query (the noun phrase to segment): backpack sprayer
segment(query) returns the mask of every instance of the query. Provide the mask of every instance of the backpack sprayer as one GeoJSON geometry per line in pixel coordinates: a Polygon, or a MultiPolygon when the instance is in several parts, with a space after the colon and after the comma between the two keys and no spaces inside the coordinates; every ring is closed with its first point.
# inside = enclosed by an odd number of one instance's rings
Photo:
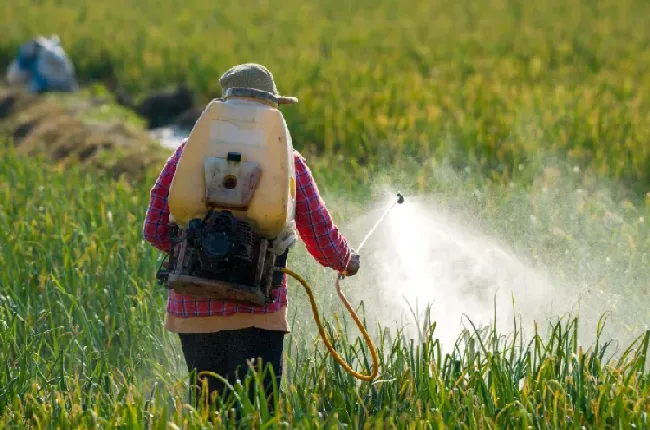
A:
{"type": "MultiPolygon", "coordinates": [[[[354,377],[367,381],[373,380],[378,372],[377,351],[359,318],[341,290],[340,283],[346,276],[345,272],[339,273],[336,280],[337,293],[359,328],[372,353],[373,371],[369,376],[355,372],[333,348],[323,328],[311,289],[305,280],[286,267],[287,253],[296,240],[294,216],[296,201],[296,179],[294,155],[290,134],[280,111],[257,103],[233,102],[217,99],[208,105],[191,131],[177,165],[168,196],[171,243],[167,268],[156,273],[158,281],[179,294],[231,301],[253,306],[263,306],[274,301],[273,291],[282,285],[284,274],[292,277],[304,287],[310,301],[319,332],[332,356],[354,377]]],[[[404,203],[404,197],[398,193],[398,199],[385,212],[366,235],[355,252],[360,252],[369,238],[395,205],[404,203]]],[[[240,95],[270,97],[267,93],[258,94],[247,88],[240,95]]]]}

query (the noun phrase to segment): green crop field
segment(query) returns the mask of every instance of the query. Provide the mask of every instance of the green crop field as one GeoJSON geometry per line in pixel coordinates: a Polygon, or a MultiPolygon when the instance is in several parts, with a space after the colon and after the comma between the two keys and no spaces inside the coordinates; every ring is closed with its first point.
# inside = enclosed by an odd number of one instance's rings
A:
{"type": "MultiPolygon", "coordinates": [[[[639,0],[461,1],[419,0],[276,2],[246,0],[218,3],[201,0],[114,2],[8,0],[1,9],[0,67],[7,66],[20,42],[37,34],[58,33],[85,86],[113,75],[136,96],[184,80],[200,94],[202,103],[219,94],[218,77],[233,64],[252,61],[269,66],[282,93],[299,97],[300,104],[283,109],[297,149],[305,153],[326,201],[343,233],[356,244],[383,208],[385,195],[403,191],[408,200],[364,252],[361,274],[344,282],[344,290],[363,316],[380,352],[379,378],[371,384],[354,380],[329,356],[319,337],[303,289],[290,280],[290,334],[286,341],[286,370],[272,413],[243,395],[251,378],[232,388],[241,400],[245,427],[271,428],[650,428],[650,313],[648,309],[650,268],[650,31],[646,24],[650,3],[639,0]],[[494,313],[495,326],[454,325],[461,311],[472,317],[494,313]],[[430,301],[429,313],[398,306],[402,294],[430,301]],[[498,288],[515,289],[517,313],[507,308],[509,297],[492,300],[498,288]],[[401,309],[410,322],[404,326],[394,323],[401,309]]],[[[231,427],[236,398],[225,400],[210,411],[188,406],[186,370],[177,337],[163,330],[166,293],[153,279],[161,256],[141,236],[149,190],[161,166],[153,163],[147,172],[114,180],[71,163],[61,164],[41,155],[19,156],[11,139],[0,138],[0,428],[139,428],[146,429],[231,427]]],[[[370,354],[333,293],[334,274],[319,269],[300,244],[289,265],[310,281],[334,345],[358,371],[370,371],[370,354]]],[[[92,120],[135,120],[115,108],[92,110],[92,120]]]]}
{"type": "MultiPolygon", "coordinates": [[[[0,428],[206,428],[208,421],[229,425],[228,411],[234,404],[224,402],[211,412],[188,409],[182,360],[177,340],[163,330],[164,293],[152,280],[157,254],[140,238],[140,226],[147,195],[145,188],[88,177],[77,170],[43,166],[45,159],[16,157],[13,151],[3,149],[0,170],[0,239],[2,244],[0,288],[0,428]]],[[[568,318],[539,326],[539,336],[529,332],[526,342],[517,325],[506,339],[495,332],[479,334],[468,328],[455,351],[437,341],[435,323],[425,318],[421,321],[422,337],[412,340],[390,329],[374,330],[381,357],[380,377],[372,384],[355,382],[328,355],[313,330],[303,292],[291,286],[292,319],[299,325],[287,341],[287,366],[283,389],[277,399],[276,415],[243,398],[242,410],[256,428],[336,428],[341,425],[398,428],[447,427],[580,428],[584,425],[606,428],[645,428],[650,407],[650,376],[645,368],[650,332],[622,347],[616,359],[609,360],[615,349],[603,338],[589,347],[580,346],[577,319],[568,318]]],[[[366,346],[342,325],[328,326],[335,346],[357,369],[368,371],[370,357],[366,346]]],[[[302,249],[290,264],[303,274],[312,270],[302,249]]],[[[317,300],[325,305],[330,277],[321,275],[317,300]]],[[[325,313],[328,317],[335,305],[329,305],[325,313]]],[[[246,388],[234,387],[241,396],[246,388]]],[[[309,280],[320,278],[312,273],[309,280]]]]}
{"type": "Polygon", "coordinates": [[[625,182],[637,192],[646,192],[650,176],[650,104],[646,95],[650,90],[650,32],[646,23],[650,4],[643,0],[556,0],[532,3],[518,0],[463,1],[361,1],[348,5],[341,1],[302,2],[246,0],[217,4],[203,0],[114,2],[8,0],[5,4],[0,21],[4,36],[0,42],[1,63],[7,63],[21,41],[37,34],[58,33],[84,79],[97,78],[113,73],[130,91],[145,91],[184,80],[205,97],[219,95],[218,78],[230,65],[250,61],[266,64],[276,76],[280,91],[300,97],[301,104],[285,111],[298,147],[343,159],[336,161],[358,181],[386,164],[406,166],[412,158],[423,168],[413,175],[416,183],[426,184],[431,176],[431,157],[446,158],[459,167],[471,166],[502,182],[519,175],[517,166],[537,163],[538,157],[561,156],[580,166],[625,182]]]}

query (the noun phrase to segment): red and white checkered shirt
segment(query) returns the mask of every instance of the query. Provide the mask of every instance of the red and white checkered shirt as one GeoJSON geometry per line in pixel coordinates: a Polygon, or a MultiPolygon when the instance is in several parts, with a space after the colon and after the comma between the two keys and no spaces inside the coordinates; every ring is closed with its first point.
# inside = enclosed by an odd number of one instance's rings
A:
{"type": "MultiPolygon", "coordinates": [[[[309,253],[322,265],[340,272],[344,271],[350,259],[351,251],[345,238],[340,234],[320,196],[319,191],[305,160],[298,152],[294,150],[294,157],[296,173],[296,207],[295,220],[297,230],[309,253]]],[[[225,301],[179,294],[170,289],[168,293],[167,313],[182,318],[219,315],[226,316],[238,313],[265,313],[276,312],[282,307],[288,305],[286,275],[280,288],[273,289],[273,302],[259,307],[225,301]]],[[[185,138],[167,161],[150,193],[150,203],[146,213],[143,229],[144,238],[161,251],[168,253],[170,248],[168,195],[177,164],[187,141],[185,138]]]]}

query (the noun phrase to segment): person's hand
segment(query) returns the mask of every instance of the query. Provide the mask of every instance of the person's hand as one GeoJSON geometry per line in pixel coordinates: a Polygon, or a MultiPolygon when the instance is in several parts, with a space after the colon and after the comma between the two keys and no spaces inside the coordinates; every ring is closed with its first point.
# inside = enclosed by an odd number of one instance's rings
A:
{"type": "Polygon", "coordinates": [[[358,271],[360,267],[360,256],[353,249],[352,251],[350,260],[346,268],[345,275],[348,276],[354,276],[358,271]]]}

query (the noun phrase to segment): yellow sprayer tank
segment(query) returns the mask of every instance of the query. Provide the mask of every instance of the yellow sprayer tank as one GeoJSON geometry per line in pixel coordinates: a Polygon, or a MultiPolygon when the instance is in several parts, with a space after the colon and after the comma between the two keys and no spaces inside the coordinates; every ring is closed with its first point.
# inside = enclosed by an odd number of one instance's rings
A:
{"type": "Polygon", "coordinates": [[[229,99],[228,101],[214,100],[206,108],[190,133],[177,166],[168,199],[170,218],[182,228],[187,228],[190,220],[204,217],[209,207],[219,210],[231,210],[234,216],[250,221],[256,233],[268,239],[276,238],[294,217],[295,203],[295,170],[292,141],[283,116],[279,110],[263,104],[245,99],[229,99]]]}

